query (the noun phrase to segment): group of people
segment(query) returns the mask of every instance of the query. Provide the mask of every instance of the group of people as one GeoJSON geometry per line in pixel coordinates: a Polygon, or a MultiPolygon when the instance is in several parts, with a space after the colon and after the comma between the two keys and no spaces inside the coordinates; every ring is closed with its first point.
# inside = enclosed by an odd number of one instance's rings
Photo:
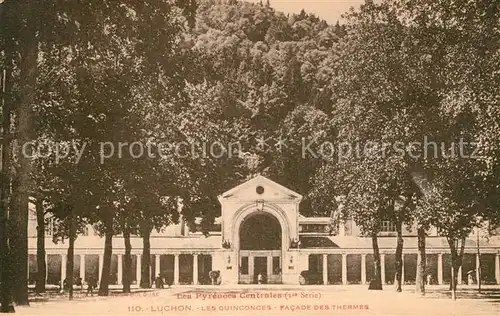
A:
{"type": "MultiPolygon", "coordinates": [[[[90,276],[87,280],[86,285],[87,283],[87,290],[86,295],[89,295],[93,296],[94,292],[94,291],[97,287],[97,283],[98,283],[97,279],[92,276],[90,276]]],[[[84,282],[82,278],[80,277],[75,277],[73,281],[73,285],[80,287],[80,290],[83,291],[84,282]]],[[[65,279],[61,288],[61,292],[69,290],[69,284],[68,279],[65,279]]]]}
{"type": "MultiPolygon", "coordinates": [[[[167,277],[162,277],[160,273],[156,278],[153,278],[153,283],[157,289],[165,288],[166,284],[169,288],[172,284],[171,280],[167,277]]],[[[87,289],[86,295],[92,295],[93,297],[94,292],[97,288],[98,280],[92,276],[91,276],[86,279],[87,289]]],[[[75,277],[73,281],[73,285],[79,287],[81,291],[83,291],[84,283],[83,279],[80,277],[75,277]]],[[[69,283],[67,278],[63,282],[61,289],[61,292],[69,290],[69,283]]]]}
{"type": "Polygon", "coordinates": [[[153,282],[155,286],[155,288],[160,289],[164,288],[165,287],[165,283],[169,288],[173,283],[170,278],[166,277],[162,277],[162,275],[161,274],[157,274],[159,275],[155,278],[153,278],[153,282]]]}

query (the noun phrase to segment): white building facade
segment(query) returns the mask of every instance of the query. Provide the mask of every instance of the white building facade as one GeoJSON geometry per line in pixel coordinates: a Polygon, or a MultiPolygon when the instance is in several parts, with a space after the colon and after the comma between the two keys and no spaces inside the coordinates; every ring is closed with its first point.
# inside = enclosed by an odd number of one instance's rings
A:
{"type": "MultiPolygon", "coordinates": [[[[169,226],[163,232],[153,232],[151,239],[151,277],[160,275],[173,284],[210,284],[209,271],[219,270],[221,284],[246,284],[257,283],[259,274],[266,284],[299,284],[305,280],[299,276],[306,274],[308,284],[365,284],[371,280],[374,270],[371,239],[360,236],[358,227],[351,221],[342,224],[332,233],[329,217],[305,217],[300,214],[299,206],[302,196],[262,176],[258,176],[219,196],[221,215],[215,228],[206,236],[198,232],[191,232],[183,222],[178,225],[169,226]]],[[[477,267],[481,266],[482,279],[485,284],[500,284],[500,237],[479,238],[479,246],[475,237],[471,236],[466,242],[463,264],[459,277],[459,283],[477,283],[477,267]]],[[[104,240],[96,235],[90,226],[87,232],[76,239],[74,276],[86,280],[91,276],[101,280],[104,240]]],[[[437,236],[436,230],[430,230],[426,243],[428,281],[433,284],[449,283],[451,276],[450,254],[446,238],[437,236]]],[[[47,282],[54,284],[66,279],[67,243],[52,243],[50,223],[47,228],[46,241],[47,282]]],[[[383,282],[388,284],[393,282],[395,271],[395,226],[389,222],[385,222],[379,240],[383,282]]],[[[404,256],[403,279],[408,283],[415,283],[418,256],[416,232],[411,227],[404,230],[404,256]]],[[[113,240],[113,253],[111,265],[111,283],[121,284],[123,279],[123,257],[125,250],[123,237],[117,235],[113,240]]],[[[36,218],[31,216],[29,230],[29,262],[30,280],[34,281],[36,272],[36,218]]],[[[140,280],[141,271],[142,239],[136,235],[132,239],[133,271],[132,280],[140,280]]]]}

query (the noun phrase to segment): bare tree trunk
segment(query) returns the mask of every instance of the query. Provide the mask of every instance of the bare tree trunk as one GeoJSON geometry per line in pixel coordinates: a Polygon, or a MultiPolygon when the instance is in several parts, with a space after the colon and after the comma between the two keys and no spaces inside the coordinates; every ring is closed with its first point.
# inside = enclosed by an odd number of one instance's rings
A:
{"type": "MultiPolygon", "coordinates": [[[[105,237],[105,244],[103,260],[103,264],[100,283],[98,294],[100,296],[109,296],[109,279],[110,273],[112,252],[113,224],[113,216],[108,214],[105,220],[105,230],[106,228],[105,237]]],[[[103,210],[106,211],[110,210],[103,210]]]]}
{"type": "MultiPolygon", "coordinates": [[[[69,224],[69,245],[67,255],[67,268],[66,275],[67,283],[69,294],[69,300],[73,300],[73,284],[74,262],[74,247],[76,236],[76,225],[74,216],[70,214],[69,219],[70,223],[69,224]]],[[[63,283],[64,285],[64,281],[62,279],[63,283]]]]}
{"type": "Polygon", "coordinates": [[[477,268],[476,275],[478,286],[478,292],[481,293],[481,280],[482,276],[481,265],[481,256],[479,244],[479,226],[477,229],[478,231],[476,235],[477,235],[477,257],[478,257],[477,261],[479,264],[477,268]]]}
{"type": "Polygon", "coordinates": [[[12,1],[8,1],[0,5],[0,18],[3,27],[0,29],[1,37],[6,39],[5,44],[7,49],[6,54],[5,70],[1,73],[2,82],[1,91],[2,119],[1,130],[2,134],[0,138],[1,145],[0,174],[0,280],[0,313],[16,312],[12,303],[12,263],[10,233],[10,219],[11,177],[10,173],[11,163],[11,144],[12,140],[11,129],[11,115],[13,107],[12,85],[12,65],[14,54],[13,50],[14,44],[11,36],[6,35],[15,29],[16,20],[17,16],[12,1]]]}
{"type": "Polygon", "coordinates": [[[383,281],[381,277],[381,267],[380,250],[379,252],[377,233],[372,234],[372,244],[374,259],[374,278],[370,283],[369,289],[372,290],[382,290],[382,283],[383,281]]]}
{"type": "Polygon", "coordinates": [[[11,190],[10,171],[10,153],[11,149],[10,142],[10,111],[6,101],[3,106],[3,129],[1,170],[0,189],[0,240],[1,244],[0,249],[0,298],[0,313],[14,313],[15,311],[12,301],[12,273],[13,273],[10,236],[9,230],[10,218],[10,194],[11,190]]]}
{"type": "Polygon", "coordinates": [[[424,227],[419,227],[417,231],[418,239],[418,249],[420,257],[420,261],[419,261],[417,266],[416,285],[416,292],[422,294],[420,295],[425,295],[425,291],[426,269],[426,248],[425,244],[426,240],[426,233],[424,227]]]}
{"type": "Polygon", "coordinates": [[[457,279],[459,270],[462,264],[463,255],[464,251],[465,244],[465,240],[464,236],[461,240],[460,250],[461,251],[457,252],[457,247],[455,243],[459,241],[455,238],[448,237],[447,239],[450,247],[451,255],[452,273],[452,277],[450,286],[451,286],[452,299],[456,301],[457,279]]]}
{"type": "Polygon", "coordinates": [[[35,96],[35,90],[37,73],[38,41],[36,34],[36,2],[22,2],[20,9],[25,18],[25,23],[21,23],[19,36],[20,50],[20,96],[19,105],[15,113],[15,120],[17,135],[17,140],[14,144],[15,162],[14,166],[16,170],[13,187],[12,212],[12,224],[13,230],[12,239],[13,249],[12,254],[15,267],[13,271],[15,280],[13,287],[14,300],[17,305],[29,305],[28,294],[28,209],[31,178],[30,177],[30,160],[22,154],[22,145],[30,140],[32,132],[32,114],[35,96]]]}
{"type": "Polygon", "coordinates": [[[143,241],[143,249],[141,269],[141,273],[140,288],[151,288],[151,277],[150,273],[151,259],[151,255],[150,248],[151,250],[150,241],[151,227],[147,221],[144,221],[141,227],[141,233],[143,241]]]}
{"type": "Polygon", "coordinates": [[[126,223],[123,232],[125,251],[123,266],[123,293],[131,293],[131,280],[132,270],[131,272],[132,262],[131,252],[132,246],[131,248],[130,233],[130,227],[126,223]]]}
{"type": "Polygon", "coordinates": [[[23,184],[18,174],[12,182],[11,217],[11,223],[12,231],[11,240],[12,246],[13,276],[12,276],[15,281],[12,286],[13,288],[13,298],[16,305],[29,305],[28,294],[28,238],[27,234],[28,216],[28,204],[29,198],[24,188],[21,188],[23,184]]]}
{"type": "Polygon", "coordinates": [[[456,300],[456,291],[457,275],[457,271],[453,265],[452,263],[451,276],[451,281],[450,285],[451,287],[451,296],[452,300],[456,300]]]}
{"type": "Polygon", "coordinates": [[[43,200],[37,198],[36,203],[37,231],[37,264],[36,287],[36,294],[45,293],[46,275],[45,249],[45,211],[43,205],[43,200]]]}
{"type": "Polygon", "coordinates": [[[398,222],[396,223],[397,237],[397,245],[395,255],[395,266],[396,270],[395,277],[395,289],[398,293],[402,291],[402,282],[404,282],[404,280],[402,280],[403,258],[403,245],[404,241],[402,235],[402,221],[398,219],[398,222]]]}

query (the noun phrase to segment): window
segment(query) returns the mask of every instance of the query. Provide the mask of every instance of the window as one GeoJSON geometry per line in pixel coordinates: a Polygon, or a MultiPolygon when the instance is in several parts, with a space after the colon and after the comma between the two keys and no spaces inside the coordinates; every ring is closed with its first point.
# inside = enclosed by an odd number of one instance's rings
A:
{"type": "Polygon", "coordinates": [[[304,224],[299,227],[300,232],[309,233],[324,233],[329,231],[328,225],[320,224],[304,224]]]}
{"type": "Polygon", "coordinates": [[[381,232],[395,232],[396,230],[396,225],[391,221],[382,221],[382,225],[381,232]]]}
{"type": "Polygon", "coordinates": [[[50,218],[46,220],[45,227],[45,236],[51,236],[53,235],[54,227],[54,222],[52,218],[50,218]]]}
{"type": "Polygon", "coordinates": [[[248,257],[242,257],[241,260],[241,274],[244,275],[248,275],[248,266],[249,260],[248,262],[248,257]]]}
{"type": "Polygon", "coordinates": [[[278,275],[281,271],[280,266],[280,257],[273,257],[272,265],[273,269],[272,270],[274,275],[278,275]]]}
{"type": "Polygon", "coordinates": [[[257,186],[256,190],[257,194],[262,195],[264,192],[265,191],[263,187],[261,186],[257,186]]]}

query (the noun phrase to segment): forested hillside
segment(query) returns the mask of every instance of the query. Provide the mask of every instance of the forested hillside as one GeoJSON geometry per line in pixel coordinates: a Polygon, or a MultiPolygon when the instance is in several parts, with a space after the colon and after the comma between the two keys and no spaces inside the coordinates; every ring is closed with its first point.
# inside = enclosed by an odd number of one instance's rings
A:
{"type": "MultiPolygon", "coordinates": [[[[28,304],[27,279],[28,256],[27,229],[29,200],[37,205],[38,240],[44,240],[44,216],[49,213],[55,221],[55,240],[68,240],[68,276],[73,274],[74,242],[82,228],[92,224],[105,241],[99,295],[107,295],[114,235],[124,236],[124,275],[131,275],[131,234],[138,234],[143,239],[142,287],[150,286],[150,232],[178,222],[181,214],[190,225],[199,217],[203,218],[201,229],[206,233],[221,209],[216,196],[259,172],[305,196],[300,213],[332,216],[332,228],[351,218],[358,224],[363,235],[372,239],[376,277],[381,288],[378,236],[384,220],[397,226],[398,244],[396,251],[397,289],[401,291],[402,225],[417,223],[420,256],[418,291],[423,292],[426,232],[432,225],[449,244],[454,274],[454,290],[467,236],[480,224],[500,225],[500,31],[499,1],[399,0],[368,1],[363,5],[346,13],[344,25],[330,25],[308,12],[288,16],[273,10],[267,2],[171,0],[139,1],[135,0],[33,1],[0,1],[1,137],[0,222],[1,312],[12,310],[11,297],[19,306],[28,304]]],[[[44,246],[38,243],[38,292],[45,289],[44,246]]],[[[130,292],[130,280],[124,278],[124,292],[130,292]]]]}
{"type": "MultiPolygon", "coordinates": [[[[285,15],[268,6],[236,1],[203,1],[198,6],[196,24],[187,37],[187,45],[199,58],[198,68],[194,70],[192,84],[197,96],[203,96],[200,106],[210,115],[219,118],[224,125],[230,124],[234,139],[241,141],[250,163],[246,176],[262,173],[306,196],[311,188],[310,180],[321,161],[303,159],[301,151],[301,137],[326,136],[333,131],[326,114],[331,110],[331,94],[328,86],[333,72],[332,63],[338,57],[337,48],[339,39],[346,33],[341,25],[331,26],[319,18],[302,10],[301,14],[285,15]],[[271,140],[264,150],[256,150],[257,139],[280,138],[286,140],[282,148],[273,148],[275,141],[271,140]]],[[[311,210],[307,197],[301,210],[307,215],[311,210]]],[[[193,102],[201,102],[194,97],[193,102]]],[[[321,213],[326,210],[316,210],[321,213]]]]}

